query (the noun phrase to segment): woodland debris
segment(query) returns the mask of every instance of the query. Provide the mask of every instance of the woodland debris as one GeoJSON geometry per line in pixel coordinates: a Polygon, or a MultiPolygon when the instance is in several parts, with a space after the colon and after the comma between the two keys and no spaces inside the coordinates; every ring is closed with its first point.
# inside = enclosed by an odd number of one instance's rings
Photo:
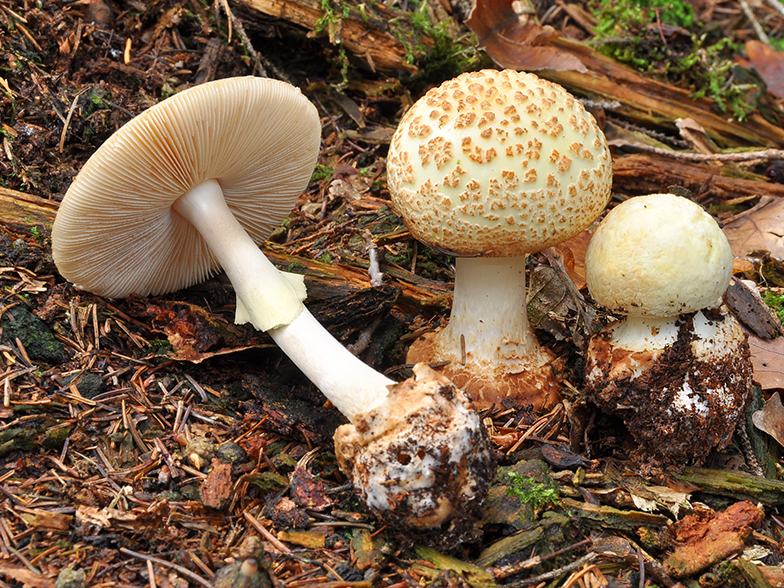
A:
{"type": "Polygon", "coordinates": [[[696,485],[701,492],[729,497],[738,501],[747,500],[757,502],[770,506],[784,504],[784,482],[763,478],[739,471],[729,470],[716,470],[701,468],[687,467],[674,476],[676,479],[696,485]]]}
{"type": "Polygon", "coordinates": [[[761,523],[763,516],[759,508],[746,500],[730,505],[725,511],[718,513],[688,515],[675,525],[676,546],[672,555],[667,558],[664,565],[669,574],[681,578],[693,575],[743,550],[746,541],[754,529],[761,523]]]}
{"type": "Polygon", "coordinates": [[[428,37],[413,31],[406,31],[404,35],[395,36],[390,29],[390,24],[395,25],[394,12],[383,4],[362,4],[362,10],[347,4],[335,9],[335,15],[324,11],[325,4],[316,0],[237,0],[245,8],[304,27],[316,35],[326,29],[331,43],[344,46],[366,64],[372,70],[401,70],[412,73],[417,71],[413,58],[417,55],[419,42],[429,46],[432,42],[428,37]],[[400,38],[409,38],[407,45],[400,38]]]}
{"type": "Polygon", "coordinates": [[[619,106],[611,108],[613,113],[641,124],[675,127],[675,120],[690,118],[702,126],[715,141],[724,146],[764,145],[768,147],[784,147],[784,130],[769,122],[756,112],[745,123],[730,120],[715,109],[713,101],[705,98],[693,99],[690,91],[646,76],[602,54],[585,43],[555,35],[545,27],[538,27],[538,31],[531,31],[532,24],[526,23],[526,14],[520,15],[515,10],[518,4],[501,0],[487,0],[480,3],[481,11],[476,9],[466,23],[477,35],[491,57],[503,67],[527,67],[532,54],[537,57],[544,52],[557,64],[534,61],[533,65],[549,68],[538,73],[544,77],[562,85],[577,96],[599,96],[606,104],[617,102],[619,106]]]}
{"type": "Polygon", "coordinates": [[[673,158],[650,154],[618,154],[613,157],[614,189],[633,195],[653,193],[666,193],[672,185],[681,186],[693,194],[693,198],[699,201],[711,199],[718,200],[736,200],[744,197],[757,198],[764,196],[777,197],[784,197],[784,185],[762,181],[739,178],[723,174],[722,169],[704,164],[686,162],[673,158]]]}

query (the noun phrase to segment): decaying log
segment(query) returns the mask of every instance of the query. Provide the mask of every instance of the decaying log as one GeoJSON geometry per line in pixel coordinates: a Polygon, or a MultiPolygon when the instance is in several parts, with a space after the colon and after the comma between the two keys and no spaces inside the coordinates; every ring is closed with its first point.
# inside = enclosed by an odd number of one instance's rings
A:
{"type": "Polygon", "coordinates": [[[746,197],[756,197],[763,196],[784,197],[784,184],[743,179],[722,175],[722,167],[701,163],[691,163],[651,154],[628,154],[613,157],[613,189],[619,192],[632,195],[668,192],[670,186],[676,185],[688,189],[697,200],[712,196],[721,200],[746,197]]]}
{"type": "Polygon", "coordinates": [[[702,468],[686,467],[681,473],[675,474],[675,478],[698,486],[704,492],[729,497],[734,500],[746,500],[771,506],[784,504],[784,482],[764,478],[743,472],[731,470],[714,470],[702,468]]]}
{"type": "Polygon", "coordinates": [[[32,227],[37,227],[42,233],[50,232],[58,206],[57,202],[41,198],[37,196],[0,187],[0,222],[15,232],[28,234],[32,233],[32,227]]]}
{"type": "Polygon", "coordinates": [[[767,121],[758,113],[753,113],[743,122],[736,121],[728,114],[719,112],[715,102],[706,98],[694,99],[689,91],[645,76],[582,43],[560,38],[553,43],[559,48],[578,58],[587,68],[588,72],[543,70],[538,74],[558,83],[579,96],[585,96],[605,101],[617,101],[621,105],[614,113],[644,124],[670,128],[676,131],[674,120],[690,118],[697,122],[721,147],[755,146],[784,147],[784,129],[767,121]]]}
{"type": "MultiPolygon", "coordinates": [[[[690,118],[703,127],[710,137],[722,147],[757,146],[784,147],[784,128],[768,121],[757,112],[751,113],[745,121],[736,121],[730,114],[721,112],[714,101],[706,98],[693,99],[689,90],[647,77],[582,43],[561,37],[551,44],[565,55],[576,58],[588,69],[584,72],[569,70],[539,70],[538,74],[562,85],[575,94],[607,102],[617,102],[619,106],[611,109],[613,113],[642,124],[676,131],[675,120],[690,118]]],[[[411,52],[420,44],[428,45],[433,43],[427,35],[412,32],[395,37],[388,22],[395,20],[391,12],[382,5],[365,5],[363,13],[351,6],[347,14],[336,17],[329,34],[358,57],[365,59],[372,68],[413,72],[417,67],[409,59],[421,56],[411,52]],[[409,44],[398,39],[412,34],[409,44]]],[[[240,4],[251,10],[288,21],[314,32],[325,15],[318,0],[240,0],[240,4]]]]}
{"type": "MultiPolygon", "coordinates": [[[[370,287],[370,278],[367,271],[368,261],[358,261],[354,264],[322,263],[309,258],[291,255],[282,247],[274,243],[265,243],[261,248],[269,259],[280,268],[304,275],[307,289],[312,299],[321,300],[337,297],[344,297],[370,287]]],[[[35,226],[42,236],[50,234],[59,203],[54,201],[0,187],[0,224],[17,233],[32,234],[35,226]]],[[[424,307],[448,308],[452,284],[426,279],[404,270],[382,265],[381,269],[387,276],[386,283],[401,290],[396,305],[398,309],[405,312],[416,312],[424,307]]]]}
{"type": "Polygon", "coordinates": [[[341,43],[353,54],[366,61],[372,70],[378,69],[390,71],[397,70],[413,73],[418,70],[412,60],[421,56],[421,45],[432,45],[432,39],[409,30],[396,37],[390,28],[390,23],[394,21],[396,15],[382,4],[370,3],[363,4],[362,12],[356,7],[345,5],[337,8],[333,20],[326,15],[319,0],[239,0],[239,4],[252,11],[276,18],[282,19],[305,28],[312,32],[325,26],[333,43],[341,43]],[[336,14],[345,8],[347,13],[336,14]],[[401,41],[405,37],[409,42],[401,41]]]}

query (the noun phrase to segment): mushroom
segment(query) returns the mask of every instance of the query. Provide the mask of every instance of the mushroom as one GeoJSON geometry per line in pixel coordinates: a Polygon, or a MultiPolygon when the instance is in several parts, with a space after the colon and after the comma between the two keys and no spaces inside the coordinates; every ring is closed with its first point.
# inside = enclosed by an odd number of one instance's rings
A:
{"type": "Polygon", "coordinates": [[[622,417],[638,445],[630,454],[646,473],[657,473],[662,467],[702,463],[711,450],[725,448],[744,413],[752,382],[749,346],[744,331],[721,301],[732,275],[732,254],[728,240],[714,219],[699,205],[686,198],[670,194],[655,194],[631,198],[612,209],[595,230],[586,252],[585,269],[588,289],[597,303],[624,317],[610,324],[589,340],[585,369],[588,397],[605,411],[622,417]]]}
{"type": "Polygon", "coordinates": [[[558,400],[558,384],[551,369],[552,353],[538,344],[527,321],[525,272],[526,256],[566,240],[587,228],[608,204],[612,177],[610,153],[604,135],[580,102],[559,86],[527,72],[484,70],[463,74],[426,93],[405,114],[392,139],[387,162],[388,185],[394,207],[417,240],[456,255],[453,305],[447,327],[416,340],[409,349],[408,362],[450,361],[443,372],[470,395],[478,409],[500,403],[549,407],[558,400]]]}
{"type": "Polygon", "coordinates": [[[197,283],[222,266],[237,293],[236,323],[251,322],[257,329],[266,331],[299,368],[351,422],[336,433],[336,454],[372,507],[400,526],[437,526],[480,504],[488,485],[493,462],[485,429],[463,394],[419,369],[416,378],[398,385],[359,360],[324,329],[302,303],[306,295],[303,277],[278,271],[257,247],[291,210],[308,183],[319,152],[321,126],[315,107],[292,85],[269,79],[243,77],[220,80],[194,87],[162,101],[127,123],[103,144],[83,167],[64,197],[52,230],[53,257],[61,274],[82,288],[107,297],[168,293],[197,283]],[[350,447],[344,450],[341,440],[356,429],[362,440],[374,445],[367,456],[358,437],[352,437],[350,447]],[[394,405],[400,397],[410,405],[394,405]],[[364,465],[354,469],[354,458],[364,465]]]}

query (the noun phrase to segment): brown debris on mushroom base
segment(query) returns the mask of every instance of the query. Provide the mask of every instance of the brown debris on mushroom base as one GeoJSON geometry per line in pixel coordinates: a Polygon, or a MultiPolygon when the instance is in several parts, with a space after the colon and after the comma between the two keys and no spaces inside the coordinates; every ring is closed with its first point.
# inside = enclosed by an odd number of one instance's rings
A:
{"type": "Polygon", "coordinates": [[[521,408],[532,406],[534,410],[548,409],[555,405],[560,399],[557,380],[550,365],[555,356],[548,349],[537,346],[526,358],[512,358],[494,363],[485,362],[481,364],[467,358],[464,364],[462,358],[454,357],[437,343],[442,329],[423,335],[409,347],[406,362],[411,363],[434,363],[442,361],[451,362],[438,370],[465,392],[478,410],[492,407],[521,408]]]}
{"type": "Polygon", "coordinates": [[[407,543],[427,540],[445,549],[471,537],[476,516],[488,491],[496,465],[487,431],[464,393],[443,376],[421,364],[414,367],[415,377],[390,387],[388,401],[378,408],[358,417],[354,424],[341,426],[335,434],[335,452],[342,470],[349,475],[362,499],[391,529],[401,531],[399,539],[407,543]],[[419,532],[412,537],[412,528],[419,532]]]}
{"type": "Polygon", "coordinates": [[[733,335],[730,343],[713,350],[713,357],[698,356],[694,348],[700,343],[693,331],[693,314],[683,315],[679,320],[678,340],[660,351],[634,352],[612,348],[609,327],[593,337],[589,344],[586,366],[587,396],[605,412],[621,416],[638,445],[629,456],[644,475],[656,475],[666,468],[702,464],[712,450],[727,447],[738,421],[742,418],[750,392],[752,377],[748,341],[737,321],[723,308],[715,311],[702,311],[707,318],[733,335]]]}

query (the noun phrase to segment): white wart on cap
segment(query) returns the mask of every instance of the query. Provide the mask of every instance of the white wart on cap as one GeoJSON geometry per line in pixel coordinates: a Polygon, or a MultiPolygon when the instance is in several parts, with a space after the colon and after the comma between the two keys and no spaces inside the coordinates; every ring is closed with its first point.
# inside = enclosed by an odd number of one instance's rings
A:
{"type": "Polygon", "coordinates": [[[562,242],[586,229],[608,203],[612,179],[611,157],[604,135],[584,105],[559,86],[527,72],[484,70],[461,75],[429,91],[406,112],[391,142],[387,164],[388,185],[394,207],[417,240],[456,254],[454,301],[448,327],[422,337],[410,347],[407,362],[450,362],[443,371],[468,393],[479,408],[499,404],[544,408],[557,402],[558,385],[551,368],[552,354],[538,345],[528,325],[526,314],[525,255],[562,242]]]}

